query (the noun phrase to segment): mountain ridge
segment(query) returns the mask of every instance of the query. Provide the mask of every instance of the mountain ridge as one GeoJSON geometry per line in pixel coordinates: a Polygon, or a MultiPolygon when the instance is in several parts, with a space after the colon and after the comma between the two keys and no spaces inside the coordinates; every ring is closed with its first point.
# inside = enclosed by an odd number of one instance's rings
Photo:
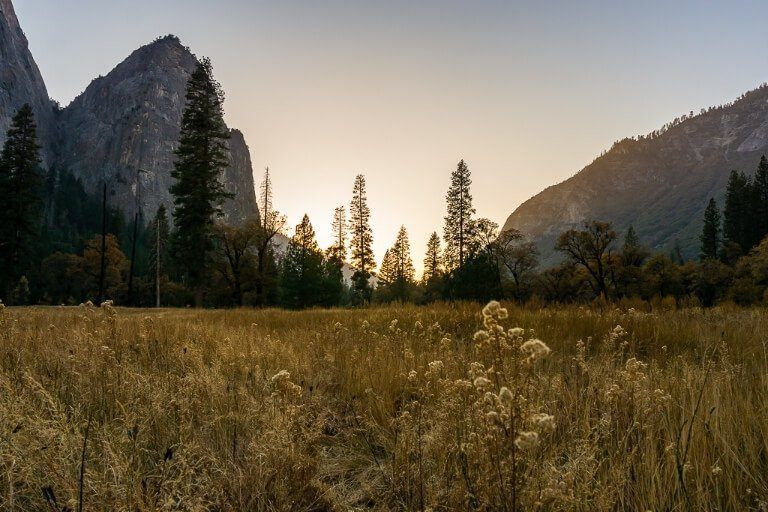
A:
{"type": "Polygon", "coordinates": [[[678,243],[687,259],[698,255],[698,240],[703,212],[710,197],[718,198],[721,207],[729,172],[735,168],[752,174],[762,154],[768,151],[768,87],[764,84],[728,104],[703,110],[697,115],[683,116],[646,136],[623,139],[571,177],[542,191],[523,203],[508,217],[503,229],[517,228],[539,245],[544,266],[553,264],[559,259],[553,248],[559,233],[593,219],[612,222],[617,231],[624,232],[632,225],[643,243],[656,250],[670,250],[678,243]]]}

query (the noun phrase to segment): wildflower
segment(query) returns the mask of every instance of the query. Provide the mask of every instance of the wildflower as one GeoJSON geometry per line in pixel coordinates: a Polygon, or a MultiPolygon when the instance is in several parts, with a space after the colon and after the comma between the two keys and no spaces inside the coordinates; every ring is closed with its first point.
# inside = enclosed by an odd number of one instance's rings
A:
{"type": "Polygon", "coordinates": [[[490,336],[488,332],[484,330],[479,330],[474,334],[473,338],[476,343],[481,344],[487,342],[490,338],[490,336]]]}
{"type": "Polygon", "coordinates": [[[552,350],[542,341],[537,339],[533,339],[527,341],[521,345],[520,349],[523,353],[528,355],[528,360],[531,362],[546,357],[552,350]]]}
{"type": "Polygon", "coordinates": [[[463,379],[459,379],[454,381],[454,386],[459,389],[467,390],[471,389],[473,385],[470,381],[463,379]]]}
{"type": "Polygon", "coordinates": [[[415,329],[419,330],[423,330],[423,326],[422,322],[417,320],[414,325],[415,329]]]}
{"type": "Polygon", "coordinates": [[[391,321],[389,327],[390,332],[396,332],[398,323],[398,321],[399,320],[395,319],[391,321]]]}
{"type": "Polygon", "coordinates": [[[716,465],[712,467],[711,471],[712,475],[716,477],[721,475],[722,473],[722,468],[718,467],[720,466],[716,464],[716,465]]]}
{"type": "Polygon", "coordinates": [[[491,385],[491,381],[484,377],[477,377],[474,381],[473,383],[475,387],[480,389],[485,388],[491,385]]]}
{"type": "Polygon", "coordinates": [[[514,397],[512,392],[506,387],[502,387],[499,393],[498,397],[500,401],[505,407],[509,408],[513,405],[514,397]]]}
{"type": "Polygon", "coordinates": [[[87,308],[92,308],[94,307],[94,303],[92,301],[89,300],[83,305],[87,308]]]}
{"type": "Polygon", "coordinates": [[[334,329],[337,331],[341,330],[342,328],[342,324],[340,322],[336,322],[334,325],[334,329]]]}
{"type": "Polygon", "coordinates": [[[290,381],[291,376],[289,372],[286,370],[282,370],[279,372],[271,378],[271,382],[275,384],[278,384],[284,382],[290,381]]]}
{"type": "Polygon", "coordinates": [[[107,300],[103,302],[102,302],[100,306],[102,308],[112,307],[114,303],[113,302],[112,300],[107,300]]]}
{"type": "Polygon", "coordinates": [[[435,374],[442,372],[444,365],[442,361],[438,360],[428,363],[429,371],[432,373],[437,373],[435,374]]]}
{"type": "Polygon", "coordinates": [[[514,442],[516,447],[521,450],[526,451],[534,449],[539,443],[539,437],[538,433],[534,432],[520,432],[514,442]]]}
{"type": "Polygon", "coordinates": [[[416,371],[415,370],[411,370],[408,375],[408,381],[412,383],[415,383],[418,379],[418,375],[416,371]]]}
{"type": "Polygon", "coordinates": [[[519,327],[517,327],[509,329],[508,334],[509,336],[514,338],[521,337],[524,333],[524,329],[519,327]]]}
{"type": "Polygon", "coordinates": [[[552,432],[556,429],[556,425],[554,416],[544,413],[537,413],[539,414],[534,414],[531,418],[532,423],[542,430],[548,432],[552,432]]]}
{"type": "Polygon", "coordinates": [[[500,309],[502,309],[500,303],[497,301],[491,301],[483,308],[482,313],[484,317],[496,317],[500,309]]]}

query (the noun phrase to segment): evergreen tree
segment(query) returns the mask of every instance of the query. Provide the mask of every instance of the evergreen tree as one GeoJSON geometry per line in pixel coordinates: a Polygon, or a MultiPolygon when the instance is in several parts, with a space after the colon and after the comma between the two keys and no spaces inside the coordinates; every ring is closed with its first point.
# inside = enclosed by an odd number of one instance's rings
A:
{"type": "Polygon", "coordinates": [[[279,291],[279,276],[276,261],[274,237],[283,232],[287,219],[273,207],[273,191],[270,170],[267,166],[260,188],[259,207],[261,225],[256,242],[257,273],[255,287],[255,301],[257,305],[263,306],[274,303],[279,291]]]}
{"type": "Polygon", "coordinates": [[[351,264],[355,271],[353,278],[353,283],[360,300],[364,302],[369,302],[371,293],[369,280],[375,268],[375,264],[372,247],[373,241],[372,232],[370,226],[370,210],[367,204],[366,184],[364,175],[358,175],[355,179],[352,201],[350,205],[350,217],[349,228],[352,233],[352,237],[350,245],[351,251],[351,264]]]}
{"type": "Polygon", "coordinates": [[[680,239],[676,238],[672,249],[669,256],[672,261],[677,265],[683,265],[685,262],[685,260],[680,242],[680,239]]]}
{"type": "Polygon", "coordinates": [[[379,287],[393,284],[397,278],[397,266],[396,257],[392,250],[393,249],[387,249],[382,260],[378,274],[379,287]]]}
{"type": "Polygon", "coordinates": [[[753,244],[756,245],[768,235],[768,159],[762,155],[753,182],[754,193],[753,198],[755,203],[753,207],[753,227],[754,231],[753,240],[753,244]]]}
{"type": "Polygon", "coordinates": [[[393,249],[396,258],[397,266],[397,275],[399,279],[409,283],[413,282],[415,278],[415,272],[411,255],[410,243],[407,231],[404,225],[400,227],[393,249]]]}
{"type": "Polygon", "coordinates": [[[346,290],[344,282],[343,267],[339,265],[337,260],[327,258],[324,262],[324,285],[322,305],[326,307],[340,306],[343,303],[346,290]]]}
{"type": "Polygon", "coordinates": [[[42,205],[43,181],[40,165],[39,146],[37,142],[36,126],[32,109],[27,103],[16,114],[7,133],[7,139],[0,155],[0,196],[4,201],[0,214],[0,294],[5,297],[11,286],[16,286],[23,275],[32,268],[35,252],[35,244],[39,236],[42,218],[42,205]]]}
{"type": "Polygon", "coordinates": [[[405,227],[401,226],[394,245],[392,249],[394,255],[396,267],[396,280],[393,288],[394,296],[397,300],[406,301],[410,298],[415,280],[415,271],[411,255],[410,243],[407,231],[405,227]]]}
{"type": "Polygon", "coordinates": [[[282,265],[282,280],[283,302],[285,306],[293,308],[304,308],[319,305],[323,302],[324,283],[323,268],[323,256],[316,241],[314,230],[307,215],[303,216],[301,223],[296,226],[295,233],[289,243],[282,265]]]}
{"type": "Polygon", "coordinates": [[[639,238],[636,233],[634,228],[631,224],[627,231],[621,251],[620,256],[621,262],[624,267],[631,266],[640,267],[649,255],[649,251],[640,242],[639,238]]]}
{"type": "Polygon", "coordinates": [[[333,243],[329,249],[328,254],[329,259],[337,262],[341,266],[346,263],[347,255],[346,243],[347,233],[347,228],[346,211],[344,207],[337,207],[334,211],[332,226],[333,243]]]}
{"type": "Polygon", "coordinates": [[[274,211],[273,204],[273,190],[269,166],[266,166],[264,176],[260,186],[260,190],[258,204],[258,208],[261,219],[262,225],[265,229],[274,211]]]}
{"type": "Polygon", "coordinates": [[[625,248],[635,248],[640,246],[639,240],[633,226],[630,225],[625,236],[624,245],[625,248]]]}
{"type": "Polygon", "coordinates": [[[149,227],[149,266],[151,282],[154,284],[155,291],[159,290],[164,277],[171,275],[169,271],[170,267],[169,238],[170,229],[167,211],[164,205],[160,205],[149,227]]]}
{"type": "Polygon", "coordinates": [[[462,267],[469,255],[469,246],[472,239],[473,224],[472,217],[476,211],[472,205],[472,197],[470,192],[471,180],[471,174],[465,162],[461,160],[451,177],[451,184],[446,196],[447,210],[444,229],[445,253],[445,263],[449,271],[462,267]]]}
{"type": "Polygon", "coordinates": [[[174,239],[177,259],[186,274],[189,286],[194,289],[196,307],[202,307],[203,287],[210,267],[214,218],[221,215],[224,200],[232,196],[225,191],[220,178],[228,164],[227,140],[230,136],[223,120],[223,106],[224,96],[220,85],[215,81],[210,60],[202,59],[198,63],[188,83],[185,108],[182,119],[179,145],[176,151],[177,160],[171,176],[177,180],[171,188],[175,205],[174,216],[175,226],[174,239]]]}
{"type": "Polygon", "coordinates": [[[727,259],[733,259],[748,252],[752,246],[753,231],[751,226],[752,218],[751,205],[752,194],[751,185],[747,177],[742,172],[732,171],[727,186],[724,212],[723,229],[726,246],[726,253],[730,255],[727,259]]]}
{"type": "Polygon", "coordinates": [[[700,257],[701,261],[717,259],[720,251],[721,235],[721,222],[720,213],[714,198],[710,198],[709,202],[704,214],[704,225],[700,236],[701,248],[700,257]]]}
{"type": "Polygon", "coordinates": [[[427,244],[427,248],[424,260],[424,267],[422,281],[426,283],[442,274],[442,269],[443,265],[440,244],[440,239],[437,233],[433,232],[430,237],[427,244]]]}

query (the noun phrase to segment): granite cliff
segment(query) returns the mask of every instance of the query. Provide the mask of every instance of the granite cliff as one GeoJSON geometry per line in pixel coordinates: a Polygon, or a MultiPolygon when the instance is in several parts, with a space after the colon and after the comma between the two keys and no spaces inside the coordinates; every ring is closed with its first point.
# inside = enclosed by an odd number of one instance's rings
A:
{"type": "MultiPolygon", "coordinates": [[[[196,64],[196,57],[174,36],[163,37],[135,51],[106,76],[97,78],[67,107],[60,109],[48,96],[45,84],[32,56],[10,0],[0,0],[0,144],[15,112],[25,103],[31,103],[35,112],[45,168],[70,169],[81,180],[88,192],[99,195],[106,180],[111,205],[117,207],[131,217],[138,204],[145,217],[151,217],[162,203],[172,210],[172,200],[169,190],[173,180],[171,176],[185,100],[186,84],[196,64]]],[[[235,196],[225,204],[225,219],[234,225],[258,214],[250,154],[242,132],[231,129],[229,164],[222,177],[225,188],[235,196]]]]}

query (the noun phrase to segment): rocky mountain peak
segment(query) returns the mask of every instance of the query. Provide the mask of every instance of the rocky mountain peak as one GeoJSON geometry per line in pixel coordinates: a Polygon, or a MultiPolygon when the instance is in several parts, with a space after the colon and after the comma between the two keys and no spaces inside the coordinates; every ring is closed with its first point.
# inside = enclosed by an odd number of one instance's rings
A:
{"type": "Polygon", "coordinates": [[[38,125],[38,133],[43,147],[42,155],[45,165],[53,161],[53,147],[55,126],[54,115],[54,104],[50,100],[41,74],[28,48],[28,42],[20,26],[11,0],[0,0],[0,146],[4,141],[11,119],[18,109],[27,102],[33,107],[38,125]]]}
{"type": "MultiPolygon", "coordinates": [[[[14,113],[24,104],[31,103],[35,113],[45,168],[69,169],[81,179],[87,191],[100,195],[102,184],[107,183],[110,205],[119,208],[130,218],[137,210],[149,219],[161,204],[172,210],[172,200],[169,191],[173,181],[171,177],[185,99],[187,82],[197,62],[195,56],[173,35],[161,37],[135,51],[107,75],[96,79],[66,108],[59,110],[49,98],[42,76],[29,50],[27,40],[19,24],[11,0],[0,0],[0,146],[14,113]]],[[[225,188],[236,196],[225,205],[226,220],[237,224],[248,218],[258,216],[250,155],[242,133],[233,130],[230,142],[230,164],[222,177],[225,188]]]]}
{"type": "MultiPolygon", "coordinates": [[[[81,178],[87,190],[98,191],[106,181],[112,204],[130,216],[137,210],[147,217],[153,215],[161,204],[172,210],[172,200],[169,190],[173,182],[171,177],[185,99],[187,82],[197,63],[195,56],[174,36],[166,36],[138,49],[106,75],[95,80],[60,114],[58,121],[60,140],[56,162],[57,167],[68,169],[81,178]]],[[[224,206],[227,220],[236,224],[257,215],[250,154],[241,132],[233,132],[230,146],[230,166],[222,176],[226,188],[236,196],[224,206]]]]}

